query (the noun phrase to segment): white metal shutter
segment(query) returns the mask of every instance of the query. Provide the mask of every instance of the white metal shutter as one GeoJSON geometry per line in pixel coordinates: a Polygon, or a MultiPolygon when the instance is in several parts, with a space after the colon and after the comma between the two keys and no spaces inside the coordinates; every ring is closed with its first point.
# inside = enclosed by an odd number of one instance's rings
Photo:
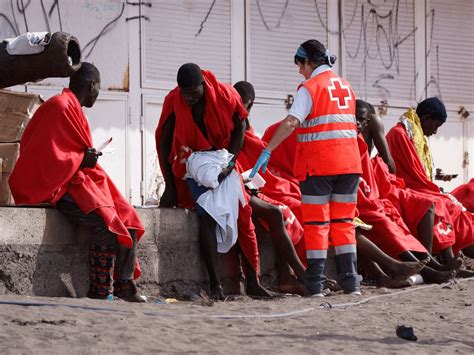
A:
{"type": "Polygon", "coordinates": [[[299,45],[309,39],[317,39],[327,46],[327,34],[325,28],[327,24],[326,0],[302,0],[298,1],[278,0],[250,0],[249,45],[249,79],[256,88],[258,97],[262,95],[262,91],[272,92],[278,95],[295,92],[299,83],[305,79],[298,73],[298,69],[293,60],[296,51],[299,45]]]}
{"type": "MultiPolygon", "coordinates": [[[[358,97],[371,100],[374,104],[382,100],[388,100],[390,105],[399,104],[406,106],[415,102],[415,49],[414,0],[392,1],[344,0],[343,17],[343,31],[345,76],[353,87],[358,97]]],[[[421,28],[417,30],[425,30],[421,28]]]]}
{"type": "Polygon", "coordinates": [[[153,0],[152,7],[142,6],[142,14],[150,20],[142,21],[143,75],[142,81],[144,87],[156,88],[173,86],[176,82],[176,74],[179,67],[184,63],[193,62],[199,65],[204,69],[211,69],[221,81],[230,82],[231,76],[231,5],[230,0],[178,0],[174,1],[164,0],[153,0]]]}
{"type": "Polygon", "coordinates": [[[458,110],[460,106],[470,107],[470,110],[474,109],[474,12],[474,2],[470,0],[459,0],[454,3],[440,0],[430,0],[430,13],[427,19],[428,30],[431,34],[431,42],[428,36],[429,61],[430,65],[429,82],[429,96],[440,96],[443,101],[454,110],[458,110]]]}

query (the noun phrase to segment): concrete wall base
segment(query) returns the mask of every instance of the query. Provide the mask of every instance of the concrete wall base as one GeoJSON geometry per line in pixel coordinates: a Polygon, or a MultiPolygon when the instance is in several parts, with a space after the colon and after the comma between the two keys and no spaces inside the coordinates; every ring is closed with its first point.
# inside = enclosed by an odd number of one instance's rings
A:
{"type": "MultiPolygon", "coordinates": [[[[42,296],[81,297],[86,296],[88,285],[88,230],[74,226],[57,210],[50,208],[30,208],[0,207],[0,294],[16,294],[42,296]]],[[[138,211],[146,231],[140,243],[138,254],[142,272],[139,284],[145,294],[184,297],[208,288],[207,272],[199,251],[197,218],[194,212],[181,209],[147,209],[139,208],[138,211]]],[[[227,254],[219,256],[219,271],[226,294],[237,294],[243,291],[242,275],[237,248],[227,254]]],[[[265,285],[275,285],[277,273],[274,269],[276,257],[270,237],[257,228],[260,253],[260,271],[265,285]]]]}

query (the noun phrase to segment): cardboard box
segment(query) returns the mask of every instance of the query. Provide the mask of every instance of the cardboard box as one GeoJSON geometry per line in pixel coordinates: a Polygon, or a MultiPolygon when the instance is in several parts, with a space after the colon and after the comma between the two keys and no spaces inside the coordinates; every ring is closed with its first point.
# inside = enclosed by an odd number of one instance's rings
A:
{"type": "Polygon", "coordinates": [[[0,159],[1,163],[0,165],[1,175],[0,188],[0,205],[13,205],[14,201],[9,187],[8,180],[13,170],[15,164],[19,156],[19,149],[20,145],[17,143],[0,143],[0,159]]]}
{"type": "Polygon", "coordinates": [[[28,93],[15,92],[6,90],[0,90],[0,142],[16,142],[20,140],[26,126],[36,110],[42,103],[43,101],[40,96],[34,94],[28,93]]]}

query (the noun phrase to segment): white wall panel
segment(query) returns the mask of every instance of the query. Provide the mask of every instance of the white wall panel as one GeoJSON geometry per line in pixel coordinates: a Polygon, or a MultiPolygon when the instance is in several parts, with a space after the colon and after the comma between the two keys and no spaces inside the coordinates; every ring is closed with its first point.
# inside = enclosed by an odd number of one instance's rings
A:
{"type": "Polygon", "coordinates": [[[327,23],[327,5],[325,0],[302,0],[298,1],[276,0],[250,0],[248,35],[249,44],[248,51],[248,78],[254,85],[257,91],[257,96],[284,97],[288,94],[295,94],[298,85],[305,79],[298,72],[298,68],[294,63],[294,56],[299,45],[309,39],[317,39],[327,46],[328,36],[325,30],[327,23]]]}
{"type": "Polygon", "coordinates": [[[430,96],[439,96],[451,110],[456,111],[463,105],[473,112],[474,105],[474,0],[458,0],[454,3],[440,0],[429,0],[428,30],[430,35],[428,42],[428,59],[430,66],[430,80],[428,90],[430,96]]]}
{"type": "Polygon", "coordinates": [[[153,199],[158,199],[164,189],[164,182],[160,168],[156,148],[155,133],[161,113],[163,101],[163,98],[155,95],[144,95],[143,98],[144,122],[143,143],[144,149],[143,159],[144,177],[144,200],[153,199]]]}
{"type": "Polygon", "coordinates": [[[438,186],[443,187],[445,191],[450,191],[464,182],[463,157],[463,124],[458,120],[452,119],[449,120],[439,129],[437,134],[429,138],[430,146],[434,162],[435,168],[441,168],[445,174],[458,174],[458,177],[450,182],[434,181],[438,186]]]}
{"type": "MultiPolygon", "coordinates": [[[[387,99],[390,105],[409,105],[415,103],[415,41],[414,0],[344,0],[342,28],[345,75],[346,79],[350,82],[359,98],[371,100],[373,104],[387,99]]],[[[423,27],[416,29],[424,32],[423,27]]]]}
{"type": "Polygon", "coordinates": [[[222,82],[231,82],[231,5],[230,0],[197,0],[193,1],[185,0],[170,1],[164,0],[151,0],[152,7],[142,7],[142,13],[150,20],[142,22],[142,86],[149,88],[170,88],[176,85],[176,72],[183,63],[194,62],[203,68],[212,70],[222,82]]]}
{"type": "Polygon", "coordinates": [[[271,125],[281,120],[286,117],[287,113],[286,108],[282,105],[269,104],[261,103],[256,103],[253,107],[250,114],[250,122],[258,136],[262,136],[266,129],[271,125]]]}

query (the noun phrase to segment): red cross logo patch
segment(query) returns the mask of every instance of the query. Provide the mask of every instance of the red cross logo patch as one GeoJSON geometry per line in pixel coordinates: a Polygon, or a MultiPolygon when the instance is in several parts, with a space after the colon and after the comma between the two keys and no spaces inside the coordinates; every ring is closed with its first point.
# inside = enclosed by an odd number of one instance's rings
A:
{"type": "Polygon", "coordinates": [[[330,78],[331,84],[328,88],[329,95],[331,101],[335,101],[340,109],[345,109],[349,108],[349,102],[352,98],[351,90],[349,86],[342,83],[340,78],[330,78]]]}

